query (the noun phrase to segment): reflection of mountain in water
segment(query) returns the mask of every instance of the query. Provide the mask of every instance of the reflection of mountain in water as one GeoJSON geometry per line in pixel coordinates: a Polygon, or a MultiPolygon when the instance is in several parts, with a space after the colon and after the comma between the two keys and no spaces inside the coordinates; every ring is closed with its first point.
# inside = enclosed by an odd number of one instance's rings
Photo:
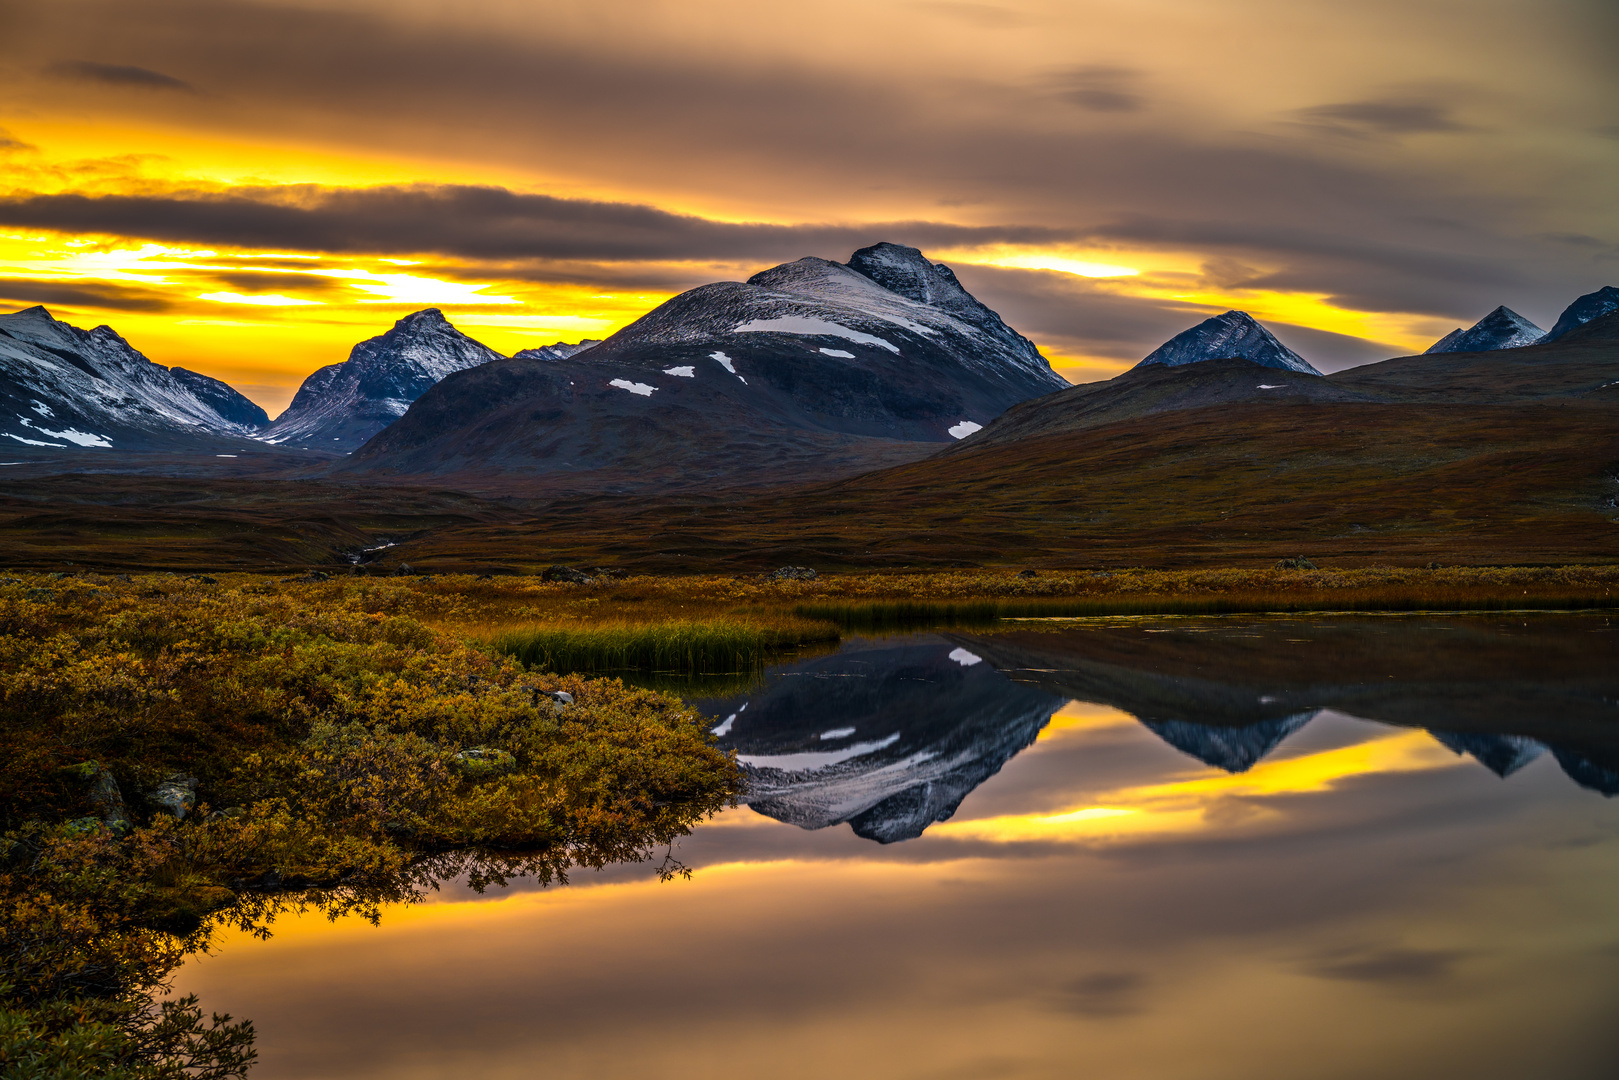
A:
{"type": "Polygon", "coordinates": [[[951,635],[951,639],[1024,682],[1078,700],[1105,704],[1133,714],[1165,742],[1207,763],[1234,772],[1246,770],[1324,708],[1400,726],[1422,727],[1454,752],[1467,754],[1504,779],[1550,749],[1562,770],[1579,785],[1611,797],[1619,791],[1619,634],[1599,617],[1539,618],[1534,624],[1481,617],[1360,620],[1207,620],[1178,627],[1111,626],[1057,633],[1020,631],[992,636],[951,635]]]}
{"type": "Polygon", "coordinates": [[[998,771],[1007,760],[1031,743],[1066,698],[1042,689],[1014,683],[971,652],[939,637],[917,636],[902,644],[856,643],[835,655],[772,671],[764,690],[742,697],[696,702],[702,711],[720,721],[714,726],[723,747],[736,749],[750,781],[745,801],[759,813],[812,830],[847,821],[859,836],[885,843],[918,837],[932,823],[949,819],[969,792],[998,771]]]}
{"type": "Polygon", "coordinates": [[[1262,720],[1247,726],[1216,726],[1177,720],[1161,721],[1138,717],[1146,727],[1172,746],[1210,765],[1235,773],[1245,772],[1289,735],[1300,729],[1318,714],[1320,710],[1306,710],[1275,720],[1262,720]]]}
{"type": "Polygon", "coordinates": [[[1459,754],[1469,754],[1497,775],[1504,778],[1538,758],[1545,750],[1545,746],[1525,736],[1434,731],[1430,733],[1441,743],[1459,754]]]}

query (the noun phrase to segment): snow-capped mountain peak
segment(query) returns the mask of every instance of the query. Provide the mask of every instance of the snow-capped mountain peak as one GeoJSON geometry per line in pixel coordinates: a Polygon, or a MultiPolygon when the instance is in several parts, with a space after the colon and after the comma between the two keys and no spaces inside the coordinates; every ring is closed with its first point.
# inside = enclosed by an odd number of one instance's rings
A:
{"type": "Polygon", "coordinates": [[[0,316],[0,434],[19,444],[45,449],[89,448],[106,449],[179,448],[200,438],[206,440],[246,436],[265,419],[263,410],[221,381],[182,368],[168,369],[149,360],[107,325],[86,331],[53,317],[45,308],[38,306],[0,316]]]}
{"type": "Polygon", "coordinates": [[[1536,343],[1543,335],[1541,328],[1505,306],[1499,306],[1467,330],[1455,329],[1426,350],[1424,354],[1491,351],[1525,346],[1536,343]]]}
{"type": "Polygon", "coordinates": [[[1245,312],[1232,310],[1210,318],[1177,335],[1142,360],[1136,367],[1155,365],[1178,366],[1209,360],[1233,358],[1248,360],[1262,366],[1315,375],[1322,374],[1307,361],[1277,340],[1273,334],[1245,312]]]}
{"type": "Polygon", "coordinates": [[[388,332],[355,345],[347,361],[317,370],[304,381],[287,410],[263,433],[270,443],[340,451],[352,450],[400,417],[419,396],[448,375],[501,358],[501,354],[461,333],[434,307],[403,316],[388,332]]]}

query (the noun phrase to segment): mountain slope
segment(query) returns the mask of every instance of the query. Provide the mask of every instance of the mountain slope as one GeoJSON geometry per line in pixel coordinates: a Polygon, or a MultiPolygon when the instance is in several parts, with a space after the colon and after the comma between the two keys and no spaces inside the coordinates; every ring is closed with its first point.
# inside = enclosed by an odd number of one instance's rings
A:
{"type": "Polygon", "coordinates": [[[351,451],[402,416],[419,396],[450,374],[500,359],[502,355],[466,336],[449,323],[438,309],[428,308],[405,317],[386,333],[355,345],[347,362],[320,368],[305,379],[289,407],[262,433],[266,442],[332,451],[351,451]]]}
{"type": "Polygon", "coordinates": [[[1619,310],[1619,287],[1607,286],[1599,290],[1579,297],[1566,308],[1552,328],[1538,343],[1548,344],[1560,340],[1585,324],[1619,310]]]}
{"type": "Polygon", "coordinates": [[[1212,360],[1241,358],[1263,366],[1319,376],[1320,372],[1299,355],[1281,343],[1264,327],[1246,313],[1232,310],[1211,318],[1177,335],[1144,358],[1137,367],[1148,367],[1156,365],[1179,366],[1212,360]]]}
{"type": "Polygon", "coordinates": [[[1427,349],[1425,354],[1453,352],[1478,352],[1521,347],[1535,343],[1546,335],[1541,328],[1505,306],[1499,306],[1467,330],[1456,329],[1427,349]]]}
{"type": "Polygon", "coordinates": [[[147,359],[107,325],[86,331],[55,319],[44,307],[35,307],[0,316],[0,438],[12,453],[26,447],[38,451],[91,449],[129,451],[162,450],[211,450],[241,445],[265,418],[263,410],[221,381],[179,368],[168,369],[147,359]]]}
{"type": "Polygon", "coordinates": [[[765,270],[748,281],[708,284],[677,296],[603,342],[575,356],[557,359],[516,357],[453,375],[421,397],[405,417],[354,455],[349,470],[397,475],[563,475],[584,482],[637,485],[778,482],[812,470],[815,476],[838,475],[914,458],[978,429],[1010,405],[1066,386],[1036,349],[915,249],[880,244],[857,253],[849,265],[811,258],[765,270]],[[911,295],[888,288],[855,267],[864,266],[911,295]]]}

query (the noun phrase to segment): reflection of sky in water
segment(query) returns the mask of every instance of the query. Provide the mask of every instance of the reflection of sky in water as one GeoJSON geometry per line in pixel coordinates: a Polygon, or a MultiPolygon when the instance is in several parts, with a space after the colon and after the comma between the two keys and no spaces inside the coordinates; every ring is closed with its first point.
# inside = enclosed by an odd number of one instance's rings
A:
{"type": "MultiPolygon", "coordinates": [[[[1619,804],[1570,782],[1550,753],[1529,759],[1504,779],[1418,728],[1387,726],[1328,709],[1292,731],[1246,772],[1208,768],[1117,707],[1077,702],[1061,706],[1030,744],[981,781],[952,815],[906,842],[875,843],[842,824],[802,829],[741,806],[696,832],[678,852],[697,872],[692,883],[656,884],[645,867],[618,868],[552,891],[520,890],[480,899],[451,887],[426,906],[389,911],[382,926],[287,919],[268,944],[235,939],[180,974],[206,1007],[252,1017],[261,1029],[259,1077],[623,1076],[1264,1078],[1609,1077],[1619,1054],[1610,1014],[1619,997],[1619,804]]],[[[804,751],[841,726],[839,716],[804,716],[804,751]]],[[[965,737],[933,715],[929,746],[959,752],[965,737]]],[[[923,742],[881,750],[915,756],[923,742]]]]}

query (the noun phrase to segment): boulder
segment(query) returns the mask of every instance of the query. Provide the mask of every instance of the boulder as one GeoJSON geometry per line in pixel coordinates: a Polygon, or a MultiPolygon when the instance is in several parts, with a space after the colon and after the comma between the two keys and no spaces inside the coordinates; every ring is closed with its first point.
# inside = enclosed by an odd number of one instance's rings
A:
{"type": "Polygon", "coordinates": [[[540,576],[543,581],[588,584],[595,580],[583,571],[571,568],[557,563],[546,569],[540,576]]]}
{"type": "Polygon", "coordinates": [[[149,802],[157,809],[178,819],[183,819],[196,805],[197,778],[175,773],[161,783],[149,794],[149,802]]]}
{"type": "Polygon", "coordinates": [[[771,581],[787,581],[791,580],[810,581],[816,580],[819,575],[814,569],[808,567],[794,566],[785,566],[768,575],[771,581]]]}
{"type": "Polygon", "coordinates": [[[1317,564],[1302,556],[1281,559],[1275,565],[1275,569],[1318,570],[1317,564]]]}
{"type": "Polygon", "coordinates": [[[516,758],[507,751],[495,748],[485,748],[479,747],[463,750],[456,754],[452,760],[453,767],[468,779],[479,780],[503,774],[512,770],[516,764],[516,758]]]}

